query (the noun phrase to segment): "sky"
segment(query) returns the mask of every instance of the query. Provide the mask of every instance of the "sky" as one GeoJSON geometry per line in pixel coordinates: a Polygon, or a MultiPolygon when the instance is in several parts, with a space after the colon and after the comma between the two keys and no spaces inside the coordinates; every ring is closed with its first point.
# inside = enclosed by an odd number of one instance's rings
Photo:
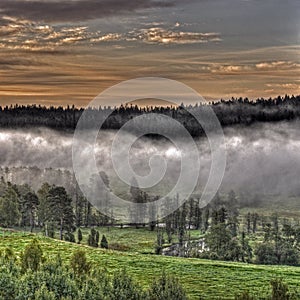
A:
{"type": "Polygon", "coordinates": [[[207,100],[228,99],[232,97],[247,97],[251,99],[289,94],[300,94],[300,1],[294,0],[161,0],[0,0],[0,105],[20,104],[67,105],[85,106],[104,90],[125,80],[141,77],[162,77],[181,81],[194,89],[207,100]]]}

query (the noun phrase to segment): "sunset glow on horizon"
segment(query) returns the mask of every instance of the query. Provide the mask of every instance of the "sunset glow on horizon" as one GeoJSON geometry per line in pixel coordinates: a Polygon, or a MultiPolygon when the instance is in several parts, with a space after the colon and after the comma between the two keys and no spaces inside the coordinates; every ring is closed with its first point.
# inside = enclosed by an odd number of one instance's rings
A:
{"type": "Polygon", "coordinates": [[[38,0],[5,0],[0,2],[0,105],[20,104],[65,105],[85,106],[103,90],[122,81],[139,77],[162,77],[181,81],[194,89],[207,100],[228,99],[232,97],[247,97],[251,99],[289,94],[300,94],[300,66],[299,53],[300,3],[295,0],[282,1],[231,0],[227,1],[215,0],[211,1],[143,0],[126,1],[120,0],[75,0],[50,1],[38,0]]]}

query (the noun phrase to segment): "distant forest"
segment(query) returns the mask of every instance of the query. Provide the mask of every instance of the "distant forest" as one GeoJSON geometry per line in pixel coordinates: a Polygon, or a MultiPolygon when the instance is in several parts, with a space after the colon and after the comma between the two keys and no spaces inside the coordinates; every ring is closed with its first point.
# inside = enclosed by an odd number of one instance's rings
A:
{"type": "MultiPolygon", "coordinates": [[[[99,113],[109,113],[110,115],[103,124],[102,129],[119,129],[129,120],[140,115],[150,113],[159,113],[170,117],[182,123],[193,136],[201,135],[203,131],[192,116],[187,110],[194,112],[200,111],[208,106],[212,107],[223,127],[238,124],[248,125],[257,122],[272,122],[295,119],[300,117],[300,95],[296,96],[287,96],[274,98],[250,100],[247,98],[233,98],[230,100],[222,100],[205,104],[197,104],[193,106],[186,106],[182,105],[177,107],[153,107],[151,106],[142,108],[137,106],[132,105],[116,107],[110,107],[88,108],[91,112],[91,117],[99,117],[99,113]]],[[[74,130],[78,121],[84,110],[83,108],[76,108],[75,106],[61,107],[47,107],[39,105],[33,105],[21,106],[17,104],[9,106],[0,107],[0,127],[4,128],[25,127],[35,127],[42,126],[60,130],[74,130]]]]}

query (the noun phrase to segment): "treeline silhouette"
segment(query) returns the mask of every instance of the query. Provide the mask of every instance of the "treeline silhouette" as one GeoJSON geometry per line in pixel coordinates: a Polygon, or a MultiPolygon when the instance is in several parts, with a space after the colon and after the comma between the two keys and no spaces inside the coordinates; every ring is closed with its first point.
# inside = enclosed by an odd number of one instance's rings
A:
{"type": "MultiPolygon", "coordinates": [[[[272,122],[295,119],[300,116],[300,95],[296,96],[289,96],[287,95],[283,97],[279,96],[276,98],[250,100],[247,98],[232,98],[232,99],[186,106],[182,103],[180,106],[156,107],[151,106],[145,107],[139,107],[136,105],[129,105],[117,107],[111,107],[107,106],[96,108],[88,108],[91,127],[93,127],[100,116],[109,114],[109,116],[102,125],[102,129],[119,129],[128,121],[139,115],[150,113],[159,113],[170,117],[182,123],[193,136],[201,135],[203,131],[195,119],[189,112],[195,113],[203,111],[209,106],[214,110],[222,126],[228,126],[238,124],[249,125],[256,122],[272,122]]],[[[83,108],[77,108],[74,106],[60,107],[49,107],[38,105],[29,105],[25,106],[16,104],[10,106],[0,107],[0,127],[8,128],[21,127],[35,127],[42,126],[60,130],[74,130],[78,121],[84,110],[83,108]]]]}

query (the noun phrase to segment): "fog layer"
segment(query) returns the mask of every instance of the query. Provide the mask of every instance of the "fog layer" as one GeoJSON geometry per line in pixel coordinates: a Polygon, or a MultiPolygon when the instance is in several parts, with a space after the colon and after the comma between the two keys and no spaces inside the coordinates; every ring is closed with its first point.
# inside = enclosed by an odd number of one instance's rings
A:
{"type": "MultiPolygon", "coordinates": [[[[292,122],[270,123],[257,123],[248,127],[241,127],[237,126],[224,129],[227,157],[227,166],[221,189],[223,191],[234,190],[238,192],[249,192],[254,194],[291,195],[300,195],[300,186],[299,182],[300,174],[300,121],[292,122]]],[[[73,134],[58,132],[48,129],[41,128],[34,130],[0,130],[0,164],[2,168],[9,167],[11,173],[18,167],[30,167],[35,166],[43,170],[47,168],[72,170],[72,144],[73,134]]],[[[149,158],[153,155],[160,155],[167,161],[167,170],[163,182],[154,188],[156,192],[161,190],[162,186],[166,189],[170,189],[176,182],[180,169],[181,156],[189,153],[183,153],[170,142],[164,139],[153,139],[145,137],[134,143],[129,158],[133,168],[139,175],[146,175],[149,171],[149,158]]],[[[110,157],[111,149],[111,144],[116,132],[112,131],[103,131],[98,141],[95,151],[99,169],[103,170],[110,176],[111,184],[121,185],[113,170],[110,157]]],[[[200,193],[206,181],[210,166],[210,156],[209,149],[205,138],[195,140],[200,152],[201,165],[198,188],[195,192],[200,193]]],[[[46,178],[35,178],[36,183],[42,183],[46,178]]],[[[22,179],[18,178],[17,183],[25,183],[28,177],[22,179]]],[[[82,157],[83,161],[88,157],[89,153],[85,153],[82,157]]],[[[14,178],[13,173],[9,178],[14,178]]]]}

